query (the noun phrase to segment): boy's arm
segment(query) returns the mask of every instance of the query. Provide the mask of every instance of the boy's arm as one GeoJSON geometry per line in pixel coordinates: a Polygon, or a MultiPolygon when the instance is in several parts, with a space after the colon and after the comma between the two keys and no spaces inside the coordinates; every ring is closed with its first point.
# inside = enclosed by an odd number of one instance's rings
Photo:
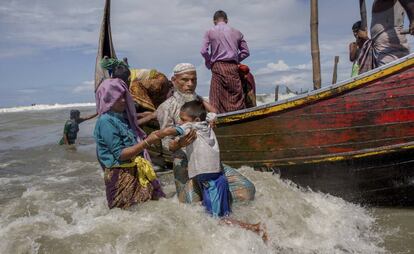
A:
{"type": "MultiPolygon", "coordinates": [[[[149,135],[155,135],[156,137],[157,140],[159,140],[165,137],[170,136],[175,136],[180,135],[175,127],[168,127],[160,130],[154,131],[149,135]]],[[[155,137],[151,137],[154,138],[156,138],[155,137]]]]}
{"type": "MultiPolygon", "coordinates": [[[[196,139],[197,135],[195,130],[191,130],[189,133],[177,140],[175,140],[168,136],[162,139],[162,144],[163,148],[172,152],[174,152],[181,148],[186,146],[190,144],[196,139]]],[[[161,104],[161,105],[157,110],[157,119],[160,125],[160,128],[163,129],[169,127],[173,127],[174,123],[173,119],[169,116],[168,111],[168,104],[161,104]]]]}
{"type": "MultiPolygon", "coordinates": [[[[193,142],[196,138],[196,132],[193,128],[190,132],[177,140],[172,140],[169,144],[169,150],[173,152],[174,152],[183,147],[187,146],[193,142]]],[[[176,127],[169,127],[153,132],[148,136],[147,140],[151,140],[149,144],[153,144],[155,140],[159,140],[169,136],[173,136],[182,135],[184,134],[184,130],[181,131],[183,132],[179,132],[176,127]]]]}
{"type": "Polygon", "coordinates": [[[201,101],[202,99],[203,104],[207,111],[208,112],[217,113],[217,111],[215,107],[214,107],[208,102],[202,98],[200,96],[201,101]]]}
{"type": "Polygon", "coordinates": [[[170,144],[169,146],[169,150],[174,152],[183,147],[185,147],[189,145],[194,142],[194,141],[197,137],[196,131],[195,129],[191,129],[189,133],[182,137],[177,140],[173,140],[170,144]]]}

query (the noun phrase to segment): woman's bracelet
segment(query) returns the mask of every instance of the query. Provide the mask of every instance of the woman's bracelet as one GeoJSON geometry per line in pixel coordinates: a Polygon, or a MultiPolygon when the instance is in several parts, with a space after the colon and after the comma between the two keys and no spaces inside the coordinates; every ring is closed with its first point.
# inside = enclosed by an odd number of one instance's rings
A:
{"type": "Polygon", "coordinates": [[[143,140],[146,145],[146,147],[150,147],[150,145],[146,140],[145,138],[144,140],[143,140]]]}

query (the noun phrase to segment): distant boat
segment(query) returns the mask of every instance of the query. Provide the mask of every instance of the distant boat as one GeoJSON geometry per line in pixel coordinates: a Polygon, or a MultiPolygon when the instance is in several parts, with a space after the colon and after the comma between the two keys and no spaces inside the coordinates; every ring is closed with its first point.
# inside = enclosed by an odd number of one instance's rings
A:
{"type": "MultiPolygon", "coordinates": [[[[244,110],[219,115],[216,132],[220,145],[222,162],[236,167],[247,165],[259,170],[276,170],[282,178],[287,178],[301,186],[338,196],[352,202],[379,205],[414,205],[414,53],[408,56],[354,78],[295,97],[244,110]]],[[[105,55],[112,57],[116,56],[113,48],[109,22],[110,0],[107,0],[101,30],[97,62],[105,55]]],[[[106,75],[97,64],[96,79],[96,87],[100,84],[99,80],[106,75]]]]}

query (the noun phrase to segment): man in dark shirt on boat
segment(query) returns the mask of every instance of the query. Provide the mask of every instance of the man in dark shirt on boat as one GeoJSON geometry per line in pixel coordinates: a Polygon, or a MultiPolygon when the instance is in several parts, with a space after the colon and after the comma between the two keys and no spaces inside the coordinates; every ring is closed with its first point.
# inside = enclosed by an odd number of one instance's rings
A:
{"type": "Polygon", "coordinates": [[[227,15],[224,11],[220,10],[215,12],[214,17],[214,27],[206,32],[204,38],[202,48],[200,53],[204,57],[206,67],[212,71],[211,83],[209,97],[209,102],[217,109],[218,113],[222,113],[239,110],[246,108],[245,101],[245,97],[239,73],[238,64],[250,55],[249,50],[246,42],[241,32],[229,26],[228,23],[227,15]]]}
{"type": "Polygon", "coordinates": [[[96,112],[95,114],[88,116],[84,117],[80,117],[80,111],[78,110],[71,110],[70,113],[70,119],[66,121],[63,132],[63,136],[59,143],[61,145],[65,144],[66,145],[70,145],[75,144],[75,142],[77,138],[77,134],[79,131],[79,124],[87,120],[94,118],[97,114],[96,112]]]}

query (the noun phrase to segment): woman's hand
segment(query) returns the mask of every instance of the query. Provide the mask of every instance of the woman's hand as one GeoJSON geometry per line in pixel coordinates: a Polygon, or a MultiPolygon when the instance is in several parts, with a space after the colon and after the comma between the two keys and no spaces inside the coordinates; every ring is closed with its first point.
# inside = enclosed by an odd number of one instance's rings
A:
{"type": "Polygon", "coordinates": [[[150,135],[149,134],[145,140],[147,143],[151,145],[155,143],[159,140],[160,140],[160,138],[157,134],[156,135],[157,131],[152,132],[150,135]]]}
{"type": "Polygon", "coordinates": [[[178,140],[172,140],[169,145],[169,150],[173,152],[174,152],[183,147],[187,146],[193,142],[197,138],[196,131],[195,129],[192,129],[189,133],[182,137],[178,140]]]}
{"type": "Polygon", "coordinates": [[[179,145],[181,149],[181,147],[185,147],[194,142],[195,139],[197,138],[196,131],[195,129],[191,129],[189,133],[182,137],[178,140],[178,145],[179,145]]]}

